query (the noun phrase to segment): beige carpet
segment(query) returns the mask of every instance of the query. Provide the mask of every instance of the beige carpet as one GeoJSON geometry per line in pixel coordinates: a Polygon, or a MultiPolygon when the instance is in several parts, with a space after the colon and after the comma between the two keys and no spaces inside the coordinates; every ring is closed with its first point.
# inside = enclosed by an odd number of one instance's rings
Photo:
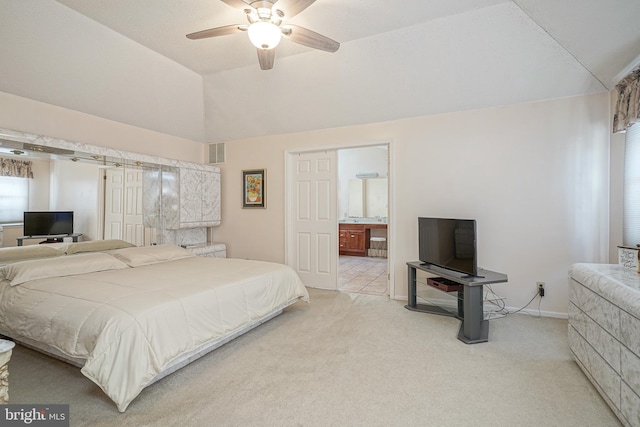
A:
{"type": "Polygon", "coordinates": [[[460,324],[457,319],[407,311],[400,302],[377,296],[321,291],[311,289],[311,304],[297,303],[280,316],[144,390],[123,415],[118,413],[114,404],[76,368],[21,347],[16,348],[10,363],[10,403],[69,403],[72,426],[427,426],[619,426],[618,421],[570,357],[566,336],[567,322],[563,320],[514,315],[491,321],[489,343],[466,345],[455,338],[460,324]]]}

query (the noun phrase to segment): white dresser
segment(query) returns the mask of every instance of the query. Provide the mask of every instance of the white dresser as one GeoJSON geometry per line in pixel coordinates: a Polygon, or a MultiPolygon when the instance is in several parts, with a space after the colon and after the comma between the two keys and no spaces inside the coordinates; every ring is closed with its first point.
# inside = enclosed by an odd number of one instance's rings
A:
{"type": "Polygon", "coordinates": [[[640,427],[640,275],[635,268],[627,268],[622,264],[575,264],[570,268],[569,305],[569,347],[577,363],[624,425],[630,427],[640,427]]]}

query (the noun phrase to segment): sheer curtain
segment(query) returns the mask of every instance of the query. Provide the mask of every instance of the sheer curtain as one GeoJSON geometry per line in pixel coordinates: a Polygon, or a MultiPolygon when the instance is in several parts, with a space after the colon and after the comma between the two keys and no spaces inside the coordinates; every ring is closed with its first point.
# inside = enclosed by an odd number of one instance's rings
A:
{"type": "Polygon", "coordinates": [[[624,178],[623,209],[623,245],[630,246],[635,246],[640,243],[640,123],[631,126],[626,132],[624,178]]]}
{"type": "Polygon", "coordinates": [[[632,246],[640,245],[640,67],[636,67],[632,72],[616,85],[617,97],[613,120],[613,133],[626,132],[623,201],[623,245],[632,246]]]}
{"type": "Polygon", "coordinates": [[[23,212],[28,210],[28,197],[29,191],[28,180],[23,178],[0,176],[0,224],[19,223],[23,222],[23,212]]]}
{"type": "Polygon", "coordinates": [[[5,223],[15,223],[22,222],[23,218],[23,212],[28,210],[29,181],[25,178],[33,178],[32,167],[32,162],[14,159],[0,158],[0,224],[5,223]]]}

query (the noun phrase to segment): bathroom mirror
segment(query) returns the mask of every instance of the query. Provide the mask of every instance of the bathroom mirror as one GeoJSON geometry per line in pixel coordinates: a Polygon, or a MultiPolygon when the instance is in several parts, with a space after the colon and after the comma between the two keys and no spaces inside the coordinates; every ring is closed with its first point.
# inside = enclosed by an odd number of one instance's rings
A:
{"type": "Polygon", "coordinates": [[[349,190],[348,213],[348,217],[358,217],[371,218],[380,217],[384,218],[388,216],[388,178],[368,178],[366,179],[353,179],[349,180],[349,190]]]}

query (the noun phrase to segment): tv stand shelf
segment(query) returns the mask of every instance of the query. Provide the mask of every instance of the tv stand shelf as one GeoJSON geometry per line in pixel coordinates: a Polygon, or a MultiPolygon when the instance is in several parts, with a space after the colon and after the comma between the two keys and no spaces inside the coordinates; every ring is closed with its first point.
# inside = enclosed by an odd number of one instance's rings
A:
{"type": "Polygon", "coordinates": [[[427,278],[427,285],[448,293],[453,292],[459,292],[463,290],[463,285],[451,280],[440,277],[427,278]]]}
{"type": "Polygon", "coordinates": [[[462,321],[458,335],[458,339],[468,344],[488,342],[489,321],[484,319],[483,304],[483,285],[508,282],[507,275],[483,269],[478,271],[479,276],[470,276],[460,273],[417,261],[407,263],[408,269],[408,304],[404,307],[413,311],[456,317],[462,321]],[[436,276],[427,279],[427,284],[445,292],[458,292],[458,313],[454,314],[440,307],[426,304],[418,304],[416,296],[416,283],[417,269],[436,276]]]}
{"type": "Polygon", "coordinates": [[[80,237],[82,236],[82,233],[76,233],[72,234],[53,235],[33,236],[22,236],[16,238],[17,242],[17,246],[23,246],[23,240],[38,239],[45,239],[48,241],[63,242],[65,238],[71,238],[73,242],[78,242],[80,237]]]}

